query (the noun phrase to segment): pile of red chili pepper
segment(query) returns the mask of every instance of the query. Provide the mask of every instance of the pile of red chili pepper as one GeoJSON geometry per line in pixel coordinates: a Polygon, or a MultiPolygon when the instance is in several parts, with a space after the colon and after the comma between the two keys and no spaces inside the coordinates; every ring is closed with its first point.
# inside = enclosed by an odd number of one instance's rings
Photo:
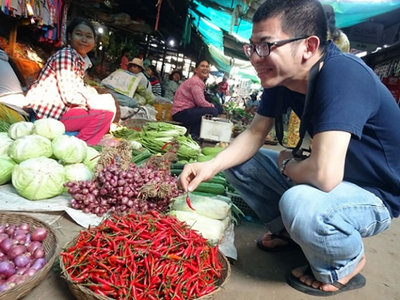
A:
{"type": "Polygon", "coordinates": [[[62,262],[72,281],[88,288],[100,295],[116,299],[166,299],[195,299],[213,292],[218,286],[218,282],[222,280],[223,265],[218,255],[218,248],[208,245],[206,240],[184,223],[169,215],[163,215],[156,212],[141,215],[132,212],[124,215],[114,215],[97,226],[80,232],[75,244],[61,253],[62,262]]]}

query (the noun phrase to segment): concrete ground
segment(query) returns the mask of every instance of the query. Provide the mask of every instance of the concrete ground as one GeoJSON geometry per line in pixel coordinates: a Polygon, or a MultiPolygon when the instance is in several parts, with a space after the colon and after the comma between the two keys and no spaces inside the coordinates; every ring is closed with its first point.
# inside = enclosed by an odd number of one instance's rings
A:
{"type": "MultiPolygon", "coordinates": [[[[223,289],[215,295],[213,299],[222,300],[260,300],[317,299],[318,297],[306,295],[295,290],[285,283],[285,273],[294,267],[305,264],[305,259],[301,252],[267,253],[260,250],[256,247],[256,239],[264,233],[264,226],[260,223],[243,220],[235,229],[235,242],[238,252],[238,260],[231,267],[231,276],[223,289]]],[[[367,279],[367,284],[364,288],[329,297],[329,299],[348,300],[352,299],[377,300],[383,299],[392,300],[400,300],[400,286],[398,282],[400,278],[400,241],[399,237],[400,225],[399,220],[394,220],[392,226],[385,232],[377,236],[365,240],[365,245],[367,261],[366,267],[362,273],[367,279]]],[[[26,296],[23,300],[68,300],[74,298],[61,278],[56,267],[48,273],[46,279],[26,296]]],[[[66,214],[54,226],[60,248],[77,235],[81,227],[73,222],[66,214]]]]}

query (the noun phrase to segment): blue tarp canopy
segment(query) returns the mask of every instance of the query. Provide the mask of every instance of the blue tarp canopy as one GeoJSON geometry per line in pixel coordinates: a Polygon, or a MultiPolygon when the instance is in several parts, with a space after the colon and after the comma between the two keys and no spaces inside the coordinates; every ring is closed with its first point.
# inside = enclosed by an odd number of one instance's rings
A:
{"type": "MultiPolygon", "coordinates": [[[[251,72],[251,67],[247,68],[248,63],[243,56],[239,57],[233,58],[225,53],[224,44],[227,40],[228,35],[237,42],[239,48],[239,52],[241,48],[241,44],[247,41],[251,37],[252,24],[247,15],[253,1],[249,0],[193,0],[189,9],[192,25],[200,34],[204,42],[208,46],[209,54],[219,70],[229,73],[233,66],[240,66],[240,69],[245,69],[243,76],[249,78],[254,81],[258,81],[255,71],[251,72]]],[[[342,28],[349,27],[363,22],[372,17],[400,8],[400,1],[388,1],[382,0],[378,1],[366,0],[361,1],[359,0],[349,1],[343,0],[327,1],[321,0],[321,4],[331,4],[335,11],[337,27],[342,28]]]]}

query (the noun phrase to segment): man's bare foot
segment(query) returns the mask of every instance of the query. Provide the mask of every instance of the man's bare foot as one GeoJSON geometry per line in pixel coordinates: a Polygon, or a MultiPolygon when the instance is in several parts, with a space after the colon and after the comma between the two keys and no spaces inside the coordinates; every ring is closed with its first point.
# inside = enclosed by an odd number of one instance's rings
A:
{"type": "MultiPolygon", "coordinates": [[[[303,283],[316,289],[319,289],[326,292],[333,292],[338,291],[339,288],[327,283],[323,283],[315,279],[311,272],[306,272],[308,267],[309,266],[304,266],[295,269],[291,272],[293,276],[297,278],[303,283]]],[[[354,276],[356,276],[362,270],[366,263],[366,258],[367,257],[363,256],[354,271],[350,274],[337,281],[345,286],[354,276]]]]}
{"type": "Polygon", "coordinates": [[[261,239],[261,244],[266,248],[271,249],[288,245],[290,242],[290,237],[288,233],[284,230],[278,234],[273,234],[270,232],[266,232],[261,239]]]}

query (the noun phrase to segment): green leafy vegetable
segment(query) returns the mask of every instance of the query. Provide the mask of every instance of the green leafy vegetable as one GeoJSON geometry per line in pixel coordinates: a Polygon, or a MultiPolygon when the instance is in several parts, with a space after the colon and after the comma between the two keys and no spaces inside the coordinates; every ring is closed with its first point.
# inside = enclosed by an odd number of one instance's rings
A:
{"type": "Polygon", "coordinates": [[[27,135],[17,139],[9,146],[8,155],[18,163],[31,158],[35,158],[43,156],[46,157],[50,157],[53,153],[50,139],[37,135],[27,135]]]}
{"type": "Polygon", "coordinates": [[[0,185],[7,183],[10,181],[12,172],[14,167],[16,164],[16,162],[9,157],[5,155],[0,155],[0,185]]]}
{"type": "Polygon", "coordinates": [[[64,135],[65,131],[65,127],[63,123],[55,119],[49,118],[43,118],[45,119],[40,119],[35,121],[33,124],[33,134],[37,134],[45,137],[51,140],[58,136],[64,135]]]}
{"type": "Polygon", "coordinates": [[[5,132],[7,133],[12,123],[9,122],[5,120],[0,119],[0,132],[5,132]]]}
{"type": "Polygon", "coordinates": [[[8,153],[9,146],[13,143],[13,140],[8,136],[7,132],[0,132],[0,155],[7,155],[8,153]]]}
{"type": "Polygon", "coordinates": [[[76,163],[78,164],[73,164],[64,166],[66,181],[85,181],[92,180],[94,176],[94,174],[92,170],[84,164],[82,163],[76,163]]]}
{"type": "Polygon", "coordinates": [[[8,132],[9,137],[10,137],[15,140],[16,139],[21,137],[26,136],[31,134],[33,129],[33,124],[32,122],[28,122],[20,121],[22,122],[18,122],[11,125],[8,132]]]}
{"type": "Polygon", "coordinates": [[[32,158],[24,161],[18,165],[15,166],[12,173],[12,183],[18,194],[30,200],[40,200],[50,198],[58,195],[63,192],[63,185],[65,182],[64,167],[52,159],[44,157],[37,158],[32,158]]]}
{"type": "Polygon", "coordinates": [[[62,135],[62,136],[57,137],[53,140],[52,144],[54,155],[58,159],[64,164],[70,164],[83,162],[87,155],[87,148],[88,148],[86,143],[80,139],[73,136],[62,135]]]}
{"type": "Polygon", "coordinates": [[[97,163],[100,158],[100,154],[95,148],[87,146],[87,155],[84,161],[83,162],[89,169],[93,171],[97,163]]]}
{"type": "Polygon", "coordinates": [[[168,123],[164,122],[149,122],[143,126],[142,131],[143,134],[146,135],[150,134],[151,135],[155,135],[157,132],[157,136],[168,137],[175,137],[186,134],[187,130],[185,127],[168,123]]]}

